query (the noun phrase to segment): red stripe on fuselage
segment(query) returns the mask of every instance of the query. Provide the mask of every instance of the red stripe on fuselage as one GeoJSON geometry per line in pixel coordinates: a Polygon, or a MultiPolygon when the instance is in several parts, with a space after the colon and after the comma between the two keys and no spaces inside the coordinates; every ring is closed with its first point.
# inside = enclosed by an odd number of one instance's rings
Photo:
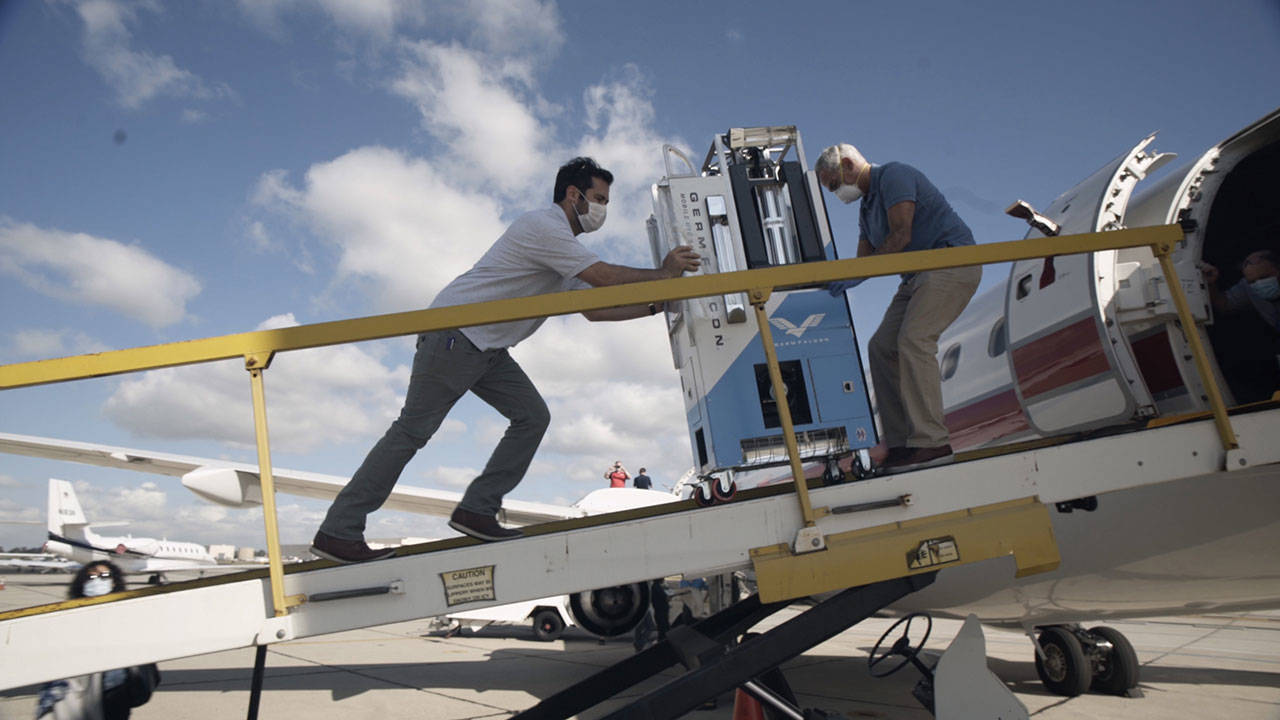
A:
{"type": "Polygon", "coordinates": [[[950,443],[955,450],[977,447],[997,439],[1023,431],[1029,427],[1014,390],[1010,388],[983,399],[957,408],[946,414],[945,421],[950,433],[950,443]]]}
{"type": "Polygon", "coordinates": [[[1112,369],[1102,346],[1094,317],[1087,317],[1011,351],[1015,375],[1024,399],[1029,401],[1040,395],[1070,384],[1108,372],[1112,369]]]}

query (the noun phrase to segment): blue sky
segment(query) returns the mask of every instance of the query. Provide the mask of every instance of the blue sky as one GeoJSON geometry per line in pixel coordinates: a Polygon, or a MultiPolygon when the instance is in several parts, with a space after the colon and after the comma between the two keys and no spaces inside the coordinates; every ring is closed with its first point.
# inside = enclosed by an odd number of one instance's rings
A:
{"type": "MultiPolygon", "coordinates": [[[[585,241],[608,261],[644,264],[648,186],[662,175],[659,146],[671,142],[702,156],[713,134],[734,126],[797,124],[811,161],[826,144],[851,141],[873,162],[904,161],[919,167],[942,189],[982,243],[1018,239],[1026,228],[1000,212],[1017,197],[1041,206],[1156,129],[1154,148],[1189,159],[1275,107],[1280,55],[1280,7],[1272,0],[1222,2],[602,3],[485,0],[440,2],[305,0],[164,3],[115,0],[14,0],[0,9],[0,364],[425,307],[442,285],[473,262],[517,214],[549,203],[555,167],[575,154],[591,154],[617,174],[608,223],[585,241]]],[[[691,464],[678,389],[660,319],[593,325],[575,318],[552,321],[514,352],[549,401],[554,423],[529,476],[511,497],[566,504],[602,484],[603,466],[616,458],[669,484],[691,464]]],[[[253,461],[248,377],[237,362],[3,392],[0,431],[253,461]]],[[[411,341],[399,339],[280,356],[266,376],[274,461],[282,467],[348,476],[397,411],[407,378],[411,341]]],[[[134,534],[262,546],[261,513],[208,506],[171,479],[0,455],[0,520],[43,520],[47,478],[74,480],[92,519],[133,521],[134,534]]],[[[504,429],[499,416],[467,399],[406,471],[401,482],[460,491],[504,429]]],[[[326,504],[283,497],[280,501],[283,541],[308,541],[326,504]]],[[[855,324],[864,341],[874,329],[896,283],[880,278],[855,291],[855,324]]],[[[439,520],[381,512],[369,524],[372,537],[448,534],[439,520]]],[[[838,242],[847,255],[856,244],[857,207],[833,205],[830,215],[838,242]]],[[[42,542],[40,527],[0,524],[0,547],[42,542]]],[[[1004,279],[991,267],[984,285],[1004,279]]]]}

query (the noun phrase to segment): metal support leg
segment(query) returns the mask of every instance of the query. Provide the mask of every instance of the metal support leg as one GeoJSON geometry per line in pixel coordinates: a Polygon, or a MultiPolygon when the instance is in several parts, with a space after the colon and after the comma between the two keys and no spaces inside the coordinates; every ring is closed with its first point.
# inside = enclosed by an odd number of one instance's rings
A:
{"type": "Polygon", "coordinates": [[[702,665],[605,717],[609,720],[644,720],[680,717],[706,701],[743,684],[843,631],[904,596],[933,583],[935,572],[890,580],[848,589],[762,635],[756,637],[730,649],[719,657],[704,660],[702,665]]]}
{"type": "MultiPolygon", "coordinates": [[[[536,705],[516,715],[512,720],[556,720],[574,716],[681,662],[680,655],[670,640],[664,640],[623,661],[601,671],[543,700],[536,705]]],[[[755,595],[697,623],[690,629],[720,644],[727,643],[773,613],[789,605],[790,601],[763,605],[755,595]]]]}
{"type": "MultiPolygon", "coordinates": [[[[792,420],[787,399],[786,387],[782,381],[769,321],[765,308],[769,295],[768,290],[752,290],[750,296],[754,309],[780,421],[803,521],[806,528],[814,528],[818,514],[812,508],[800,458],[792,420]]],[[[820,546],[806,545],[804,549],[811,550],[821,549],[820,546]]]]}
{"type": "Polygon", "coordinates": [[[251,683],[251,693],[248,711],[247,720],[257,720],[265,666],[265,660],[267,649],[267,645],[257,645],[256,650],[255,661],[251,683]]]}
{"type": "Polygon", "coordinates": [[[246,356],[246,367],[250,372],[263,511],[268,552],[270,584],[275,615],[282,616],[288,614],[288,607],[302,603],[302,596],[284,597],[284,588],[282,554],[280,547],[278,526],[266,414],[265,395],[262,372],[270,364],[271,354],[264,357],[253,355],[246,356]]]}

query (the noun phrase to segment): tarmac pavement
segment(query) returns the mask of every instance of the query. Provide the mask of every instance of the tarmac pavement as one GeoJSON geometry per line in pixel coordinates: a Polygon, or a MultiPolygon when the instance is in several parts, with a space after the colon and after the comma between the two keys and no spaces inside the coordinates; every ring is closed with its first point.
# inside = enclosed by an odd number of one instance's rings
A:
{"type": "MultiPolygon", "coordinates": [[[[506,718],[584,677],[634,654],[630,638],[602,642],[574,627],[553,643],[534,640],[531,626],[494,626],[449,637],[430,631],[427,619],[270,645],[259,718],[452,719],[506,718]]],[[[1017,696],[1034,717],[1054,720],[1073,718],[1224,718],[1280,720],[1280,611],[1109,622],[1133,643],[1141,663],[1141,699],[1088,694],[1068,699],[1048,693],[1037,679],[1030,642],[1019,633],[984,627],[990,668],[1017,696]]],[[[869,677],[866,655],[894,618],[872,618],[793,659],[783,669],[802,706],[844,713],[849,718],[931,718],[909,693],[920,674],[911,666],[884,680],[869,677]]],[[[149,703],[133,711],[134,720],[205,720],[246,716],[254,650],[245,649],[160,663],[163,681],[149,703]]],[[[6,575],[0,606],[5,609],[54,601],[63,597],[69,575],[6,575]]],[[[30,719],[34,712],[36,687],[0,692],[0,719],[30,719]]],[[[599,718],[681,673],[677,668],[634,687],[581,717],[599,718]]],[[[943,652],[960,627],[959,620],[936,619],[925,650],[943,652]]],[[[732,718],[732,695],[724,695],[713,708],[688,713],[693,720],[718,720],[732,718]]],[[[803,608],[793,607],[772,617],[760,629],[785,621],[803,608]]]]}

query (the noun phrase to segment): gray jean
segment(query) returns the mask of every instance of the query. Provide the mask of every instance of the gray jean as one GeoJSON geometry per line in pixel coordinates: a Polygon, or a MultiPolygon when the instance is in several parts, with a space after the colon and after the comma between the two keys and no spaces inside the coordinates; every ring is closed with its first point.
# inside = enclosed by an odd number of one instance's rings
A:
{"type": "Polygon", "coordinates": [[[407,462],[424,446],[443,421],[450,409],[469,390],[505,416],[511,423],[480,475],[470,483],[458,507],[472,512],[493,516],[500,510],[502,497],[516,486],[524,476],[551,419],[546,404],[525,373],[505,349],[480,351],[461,332],[453,330],[425,333],[419,337],[411,377],[401,414],[369,453],[352,478],[335,499],[319,529],[327,535],[346,540],[362,539],[367,515],[385,503],[407,462]]]}

